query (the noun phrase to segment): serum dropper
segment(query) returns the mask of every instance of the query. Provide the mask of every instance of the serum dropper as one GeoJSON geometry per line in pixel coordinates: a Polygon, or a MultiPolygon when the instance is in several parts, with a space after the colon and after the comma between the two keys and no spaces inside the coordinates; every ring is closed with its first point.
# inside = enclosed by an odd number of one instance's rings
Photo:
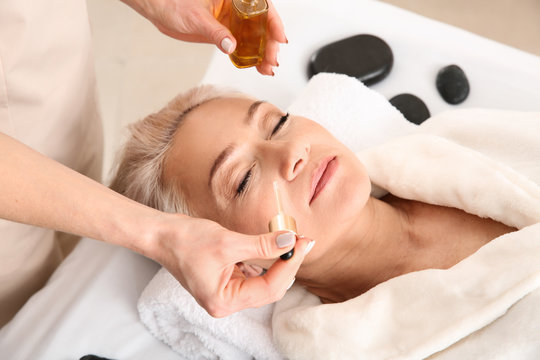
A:
{"type": "MultiPolygon", "coordinates": [[[[286,230],[294,232],[296,235],[297,231],[295,219],[291,216],[286,214],[283,209],[279,187],[277,181],[274,181],[273,184],[274,193],[276,201],[277,206],[278,214],[271,219],[269,223],[269,229],[271,232],[278,231],[286,230]]],[[[286,260],[290,259],[294,253],[294,248],[288,252],[280,256],[281,259],[286,260]]]]}

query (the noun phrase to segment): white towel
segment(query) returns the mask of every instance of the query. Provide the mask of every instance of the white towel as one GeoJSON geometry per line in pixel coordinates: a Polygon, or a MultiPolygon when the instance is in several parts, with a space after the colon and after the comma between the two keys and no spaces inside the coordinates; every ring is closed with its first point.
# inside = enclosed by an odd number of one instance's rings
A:
{"type": "MultiPolygon", "coordinates": [[[[257,359],[281,359],[280,355],[273,344],[271,322],[272,305],[257,309],[248,309],[223,319],[215,319],[209,316],[166,270],[161,269],[141,295],[138,305],[141,320],[155,336],[179,353],[189,359],[249,359],[253,357],[257,359]]],[[[378,93],[366,87],[359,81],[344,75],[328,74],[319,74],[313,77],[295,102],[288,108],[291,113],[305,116],[319,122],[330,130],[336,137],[355,150],[383,142],[387,139],[412,132],[417,127],[409,122],[378,93]]]]}
{"type": "Polygon", "coordinates": [[[368,147],[380,144],[392,138],[409,134],[415,131],[418,126],[406,120],[403,115],[380,94],[372,90],[356,79],[342,74],[321,73],[312,77],[308,85],[288,109],[290,113],[303,116],[316,121],[322,125],[331,133],[354,152],[359,151],[368,147]]]}
{"type": "Polygon", "coordinates": [[[156,275],[142,293],[138,303],[138,308],[141,320],[149,329],[154,336],[170,346],[174,350],[189,360],[194,359],[256,359],[266,360],[282,359],[273,344],[271,332],[271,319],[273,304],[255,309],[248,309],[223,318],[218,319],[211,317],[179,283],[169,272],[162,268],[156,275]]]}

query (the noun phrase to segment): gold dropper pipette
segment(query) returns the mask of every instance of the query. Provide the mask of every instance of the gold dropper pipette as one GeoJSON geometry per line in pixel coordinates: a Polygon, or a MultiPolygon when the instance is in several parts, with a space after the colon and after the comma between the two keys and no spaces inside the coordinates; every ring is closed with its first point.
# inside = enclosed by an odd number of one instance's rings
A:
{"type": "MultiPolygon", "coordinates": [[[[278,183],[278,182],[274,180],[273,185],[274,193],[276,201],[277,206],[278,214],[271,219],[268,226],[271,232],[284,230],[291,231],[297,234],[297,231],[295,219],[291,216],[286,214],[283,209],[278,183]]],[[[280,256],[281,259],[286,260],[290,259],[294,253],[294,248],[288,252],[280,256]]]]}

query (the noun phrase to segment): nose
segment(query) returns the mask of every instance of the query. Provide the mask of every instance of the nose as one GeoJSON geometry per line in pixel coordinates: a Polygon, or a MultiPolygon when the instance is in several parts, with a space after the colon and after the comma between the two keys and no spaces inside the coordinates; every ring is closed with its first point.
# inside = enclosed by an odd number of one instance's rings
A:
{"type": "Polygon", "coordinates": [[[310,151],[310,146],[300,141],[290,141],[282,144],[280,160],[280,172],[282,177],[288,181],[293,181],[300,172],[301,172],[308,162],[310,151]]]}

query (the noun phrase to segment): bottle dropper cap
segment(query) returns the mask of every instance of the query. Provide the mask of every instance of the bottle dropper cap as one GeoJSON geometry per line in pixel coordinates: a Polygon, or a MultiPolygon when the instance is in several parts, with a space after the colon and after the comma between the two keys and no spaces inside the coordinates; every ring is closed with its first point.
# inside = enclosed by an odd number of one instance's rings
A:
{"type": "MultiPolygon", "coordinates": [[[[271,232],[278,231],[287,230],[292,232],[297,233],[296,223],[294,218],[292,216],[285,214],[283,210],[281,198],[277,181],[274,181],[273,184],[274,192],[277,205],[278,214],[271,219],[268,226],[271,232]]],[[[280,256],[282,259],[286,260],[291,258],[294,252],[294,249],[280,256]]]]}

